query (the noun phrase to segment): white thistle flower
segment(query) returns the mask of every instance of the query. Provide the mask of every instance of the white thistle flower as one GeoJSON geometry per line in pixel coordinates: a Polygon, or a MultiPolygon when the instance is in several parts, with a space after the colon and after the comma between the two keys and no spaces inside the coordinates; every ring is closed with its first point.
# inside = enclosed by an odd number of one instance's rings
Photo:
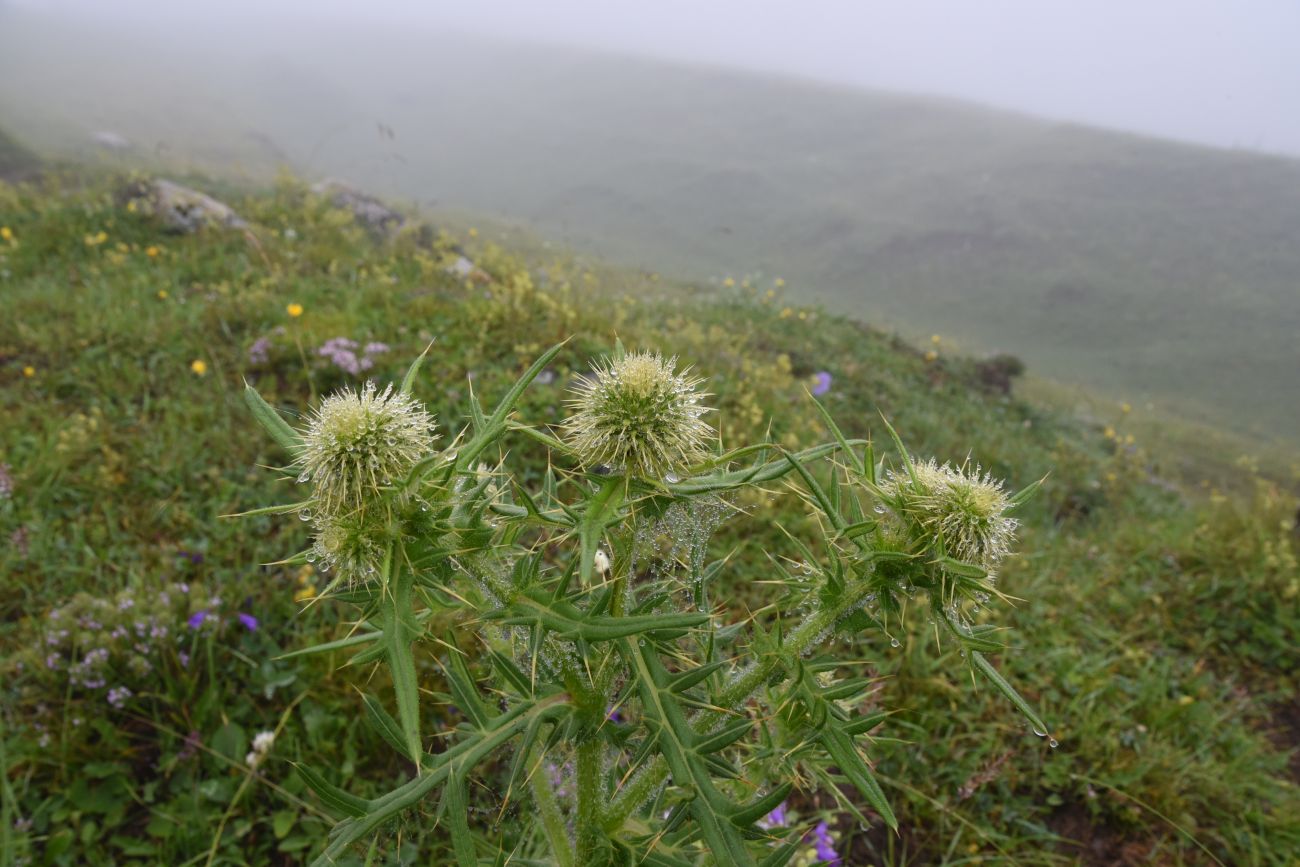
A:
{"type": "Polygon", "coordinates": [[[314,508],[331,516],[360,510],[379,490],[401,477],[428,453],[435,438],[433,417],[412,397],[389,386],[380,393],[372,382],[367,382],[359,392],[348,388],[326,398],[311,419],[303,437],[304,449],[299,461],[302,471],[298,480],[314,484],[314,508]]]}
{"type": "Polygon", "coordinates": [[[881,485],[884,501],[900,520],[913,541],[928,545],[934,542],[942,543],[943,550],[952,558],[979,566],[992,573],[1009,552],[1019,522],[1005,515],[1012,504],[1001,483],[976,467],[972,473],[932,460],[912,464],[912,475],[905,471],[895,472],[881,485]]]}
{"type": "Polygon", "coordinates": [[[566,440],[584,466],[608,465],[617,471],[656,479],[703,459],[712,428],[700,418],[710,410],[700,402],[707,396],[696,390],[703,379],[689,376],[689,370],[676,372],[676,358],[664,358],[660,353],[638,352],[595,364],[592,378],[583,377],[573,390],[575,397],[568,402],[574,414],[563,423],[566,440]]]}

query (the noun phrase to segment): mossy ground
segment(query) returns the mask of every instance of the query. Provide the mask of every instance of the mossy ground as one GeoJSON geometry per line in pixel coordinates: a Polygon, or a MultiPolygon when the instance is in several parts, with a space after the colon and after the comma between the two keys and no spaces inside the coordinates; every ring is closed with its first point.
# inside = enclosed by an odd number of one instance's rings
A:
{"type": "MultiPolygon", "coordinates": [[[[358,794],[378,794],[407,771],[366,724],[343,657],[279,660],[278,654],[344,633],[346,605],[308,605],[314,576],[271,564],[306,542],[306,526],[278,519],[222,517],[284,499],[291,483],[258,468],[276,459],[239,397],[245,378],[277,405],[302,415],[328,390],[358,380],[316,350],[333,337],[388,344],[366,376],[399,379],[410,359],[434,342],[415,392],[452,432],[465,416],[470,389],[491,401],[547,346],[568,339],[553,369],[528,391],[519,412],[536,422],[561,422],[568,383],[615,343],[677,355],[706,379],[724,442],[770,437],[793,448],[826,437],[805,393],[820,371],[832,375],[824,402],[849,435],[882,434],[885,415],[919,456],[978,463],[1016,488],[1046,476],[1000,586],[1021,602],[988,614],[1015,631],[999,665],[1051,723],[1057,749],[1024,728],[1017,713],[989,690],[973,688],[963,660],[915,618],[896,649],[884,638],[846,636],[835,652],[868,661],[884,680],[879,702],[896,713],[871,751],[904,828],[897,836],[847,820],[826,796],[794,799],[804,818],[825,810],[851,863],[1293,864],[1300,847],[1300,799],[1293,762],[1300,597],[1293,490],[1240,466],[1231,493],[1184,490],[1160,478],[1160,465],[1175,458],[1157,441],[1129,442],[1123,413],[1096,426],[984,386],[976,362],[937,350],[934,358],[862,323],[787,303],[775,285],[737,286],[720,294],[537,250],[506,250],[478,234],[410,229],[380,240],[293,180],[256,194],[224,191],[252,229],[173,236],[113,194],[113,180],[48,177],[35,186],[0,187],[0,221],[13,237],[0,243],[0,458],[12,479],[12,495],[0,500],[0,645],[3,649],[3,857],[47,863],[296,863],[319,844],[329,824],[289,762],[328,768],[358,794]],[[119,710],[45,664],[51,612],[78,595],[151,598],[178,581],[206,594],[226,625],[185,632],[185,666],[172,654],[119,710]],[[262,772],[250,777],[241,762],[254,732],[280,726],[280,735],[262,772]],[[481,269],[467,279],[447,270],[462,249],[481,269]],[[240,628],[233,612],[255,613],[258,629],[240,628]]],[[[751,517],[722,525],[717,552],[734,551],[728,569],[734,616],[772,617],[763,583],[766,558],[794,553],[782,532],[816,538],[797,498],[780,488],[740,504],[751,517]]],[[[429,818],[413,816],[381,837],[373,863],[435,863],[445,839],[429,818]]],[[[501,807],[487,779],[475,798],[474,819],[516,834],[518,806],[501,807]]],[[[541,473],[540,455],[521,441],[506,458],[517,472],[541,473]]],[[[1208,456],[1207,479],[1230,464],[1208,456]]],[[[452,726],[453,708],[429,709],[452,726]]],[[[435,689],[432,665],[420,674],[435,689]]]]}

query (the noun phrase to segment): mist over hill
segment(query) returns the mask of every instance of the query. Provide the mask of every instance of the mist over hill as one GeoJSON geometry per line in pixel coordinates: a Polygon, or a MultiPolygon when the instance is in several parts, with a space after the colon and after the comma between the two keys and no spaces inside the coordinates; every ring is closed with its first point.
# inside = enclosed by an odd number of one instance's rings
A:
{"type": "Polygon", "coordinates": [[[427,207],[501,216],[551,239],[651,270],[703,281],[785,278],[787,294],[915,335],[941,334],[973,351],[1010,351],[1024,358],[1032,371],[1262,437],[1292,439],[1300,428],[1300,161],[1184,145],[1031,118],[957,102],[450,35],[314,27],[288,36],[245,27],[186,34],[95,28],[11,9],[0,28],[0,118],[21,140],[39,150],[127,165],[163,163],[264,178],[282,166],[307,177],[331,175],[427,207]],[[130,143],[109,152],[90,139],[107,129],[130,143]]]}

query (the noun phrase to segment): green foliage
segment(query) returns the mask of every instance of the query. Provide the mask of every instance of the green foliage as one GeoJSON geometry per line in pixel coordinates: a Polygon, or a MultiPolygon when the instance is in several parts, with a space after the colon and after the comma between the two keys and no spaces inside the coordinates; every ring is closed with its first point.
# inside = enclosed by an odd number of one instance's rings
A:
{"type": "MultiPolygon", "coordinates": [[[[839,559],[875,537],[870,500],[856,516],[843,486],[900,457],[877,439],[873,458],[813,447],[837,437],[803,392],[820,370],[834,377],[821,401],[849,441],[884,432],[877,409],[894,423],[914,453],[959,465],[969,457],[1015,490],[1044,481],[1018,514],[1021,556],[1002,562],[996,588],[1016,599],[1014,639],[972,608],[965,645],[906,594],[879,630],[849,617],[822,653],[755,689],[773,715],[717,728],[689,750],[714,775],[718,751],[741,771],[786,763],[764,795],[786,792],[787,831],[795,858],[810,856],[802,831],[826,821],[837,846],[858,863],[1071,862],[1085,851],[1059,839],[1089,834],[1088,849],[1147,861],[1232,863],[1283,864],[1300,845],[1300,809],[1285,754],[1294,687],[1285,649],[1296,645],[1294,495],[1288,485],[1260,480],[1258,500],[1170,491],[1159,469],[1192,457],[1206,478],[1253,476],[1201,448],[1176,454],[1154,439],[1134,448],[1061,414],[981,387],[973,364],[946,354],[932,362],[883,332],[775,297],[700,291],[552,255],[528,261],[485,241],[409,231],[381,241],[296,183],[228,200],[253,226],[250,234],[169,235],[96,184],[50,178],[41,187],[0,187],[0,215],[18,243],[1,246],[0,455],[12,488],[0,505],[0,644],[4,658],[0,852],[60,864],[221,862],[269,864],[314,857],[331,825],[399,791],[376,828],[354,819],[345,833],[374,841],[372,864],[452,861],[456,799],[472,837],[517,842],[520,859],[544,857],[541,838],[563,836],[575,793],[548,777],[554,727],[575,712],[534,686],[533,671],[476,640],[480,627],[585,633],[598,651],[632,659],[596,602],[596,552],[609,518],[636,503],[658,527],[637,542],[637,560],[658,581],[698,567],[705,593],[692,606],[755,629],[751,660],[775,660],[839,559]],[[283,556],[309,547],[309,524],[273,511],[223,519],[292,491],[289,447],[252,435],[244,379],[295,429],[320,395],[364,380],[317,351],[337,336],[389,345],[364,375],[393,382],[437,338],[408,390],[438,416],[446,450],[467,423],[447,496],[467,507],[437,516],[466,546],[483,544],[478,522],[528,526],[508,547],[570,537],[549,555],[517,561],[504,580],[535,586],[491,624],[456,624],[452,579],[411,588],[418,603],[411,656],[426,739],[417,778],[386,665],[381,602],[367,584],[314,604],[330,578],[283,556]],[[726,443],[774,441],[806,468],[820,495],[773,446],[700,467],[673,487],[608,496],[589,518],[569,511],[608,477],[575,476],[551,433],[566,416],[564,388],[615,339],[690,359],[704,376],[726,443]],[[224,623],[206,625],[189,670],[161,664],[119,711],[101,690],[73,690],[53,672],[11,663],[36,658],[49,613],[82,598],[151,600],[181,580],[221,598],[224,623]],[[999,691],[957,682],[983,642],[1014,645],[995,667],[1051,725],[1058,749],[1031,734],[999,691]],[[830,720],[855,740],[899,825],[893,833],[850,760],[825,771],[826,742],[799,736],[807,720],[830,720]],[[465,689],[449,646],[462,650],[470,684],[492,682],[529,711],[504,722],[497,693],[465,689]],[[709,544],[673,532],[728,515],[708,496],[726,493],[747,518],[717,522],[709,544]],[[257,732],[278,732],[267,757],[251,770],[245,760],[257,732]],[[530,361],[570,334],[574,336],[511,398],[530,361]],[[505,488],[495,445],[504,436],[517,489],[505,488]],[[488,279],[447,272],[462,250],[488,279]],[[563,562],[574,611],[553,599],[563,562]],[[466,785],[448,801],[435,793],[458,774],[466,785]],[[255,633],[231,617],[242,610],[260,619],[255,633]],[[838,501],[843,527],[824,524],[838,501]]],[[[690,720],[721,685],[722,667],[682,671],[668,689],[690,720]]],[[[648,643],[690,642],[701,624],[644,620],[648,643]]],[[[635,749],[623,722],[597,724],[605,748],[635,749]]],[[[730,798],[745,821],[767,805],[756,791],[730,798]]],[[[697,826],[679,796],[673,834],[697,826]]],[[[627,846],[651,832],[631,821],[627,846]]],[[[736,637],[723,628],[716,663],[736,637]]]]}

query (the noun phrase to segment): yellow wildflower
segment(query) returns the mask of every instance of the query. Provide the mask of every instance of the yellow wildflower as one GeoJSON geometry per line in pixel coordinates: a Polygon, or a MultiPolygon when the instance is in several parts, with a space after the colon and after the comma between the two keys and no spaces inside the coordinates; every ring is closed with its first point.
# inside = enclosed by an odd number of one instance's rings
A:
{"type": "Polygon", "coordinates": [[[939,356],[937,352],[933,350],[928,350],[924,355],[924,360],[927,362],[933,362],[937,360],[939,356]]]}
{"type": "Polygon", "coordinates": [[[33,365],[26,365],[22,370],[24,377],[31,378],[35,376],[36,370],[33,365]]]}
{"type": "Polygon", "coordinates": [[[287,305],[286,310],[289,316],[295,318],[301,316],[304,311],[304,307],[300,304],[295,302],[287,305]]]}
{"type": "Polygon", "coordinates": [[[735,281],[732,277],[728,277],[723,280],[723,285],[728,288],[731,288],[735,286],[735,281]]]}
{"type": "Polygon", "coordinates": [[[468,231],[468,236],[475,239],[478,235],[478,230],[474,227],[470,227],[468,231]]]}
{"type": "Polygon", "coordinates": [[[1178,704],[1182,706],[1186,706],[1194,703],[1195,699],[1190,695],[1185,694],[1180,696],[1178,700],[1178,704]]]}
{"type": "Polygon", "coordinates": [[[146,248],[146,255],[150,258],[155,258],[159,255],[160,251],[158,247],[152,245],[146,248]]]}
{"type": "Polygon", "coordinates": [[[790,307],[786,307],[781,310],[780,314],[780,318],[788,318],[793,315],[793,311],[790,307]]]}
{"type": "Polygon", "coordinates": [[[169,297],[169,293],[164,289],[160,289],[157,293],[157,297],[164,300],[169,297]]]}
{"type": "Polygon", "coordinates": [[[1127,414],[1132,411],[1132,406],[1127,402],[1123,402],[1120,407],[1122,413],[1127,414]]]}
{"type": "Polygon", "coordinates": [[[14,234],[10,227],[6,226],[0,226],[0,238],[7,242],[12,242],[14,238],[14,234]]]}
{"type": "Polygon", "coordinates": [[[798,315],[800,320],[807,320],[808,316],[807,311],[800,311],[798,315]]]}
{"type": "Polygon", "coordinates": [[[190,368],[192,372],[199,376],[203,376],[206,375],[207,369],[207,365],[202,359],[196,359],[191,363],[190,368]]]}
{"type": "Polygon", "coordinates": [[[1104,430],[1104,437],[1107,439],[1116,439],[1116,432],[1114,428],[1108,425],[1104,430]]]}
{"type": "Polygon", "coordinates": [[[938,346],[941,342],[941,337],[937,334],[933,334],[931,337],[931,343],[938,346]]]}
{"type": "Polygon", "coordinates": [[[781,288],[785,286],[786,281],[782,277],[777,277],[774,281],[774,286],[777,288],[781,288]]]}

